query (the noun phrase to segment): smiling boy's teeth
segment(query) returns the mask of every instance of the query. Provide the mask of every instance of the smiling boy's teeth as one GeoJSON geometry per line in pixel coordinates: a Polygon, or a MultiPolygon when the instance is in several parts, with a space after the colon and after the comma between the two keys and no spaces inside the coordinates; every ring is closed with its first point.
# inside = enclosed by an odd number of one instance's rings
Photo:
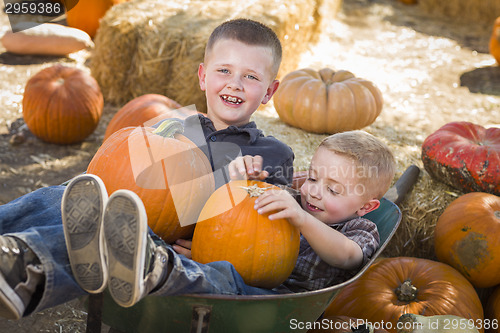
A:
{"type": "Polygon", "coordinates": [[[222,98],[227,101],[234,103],[242,103],[242,100],[239,98],[223,95],[222,98]]]}

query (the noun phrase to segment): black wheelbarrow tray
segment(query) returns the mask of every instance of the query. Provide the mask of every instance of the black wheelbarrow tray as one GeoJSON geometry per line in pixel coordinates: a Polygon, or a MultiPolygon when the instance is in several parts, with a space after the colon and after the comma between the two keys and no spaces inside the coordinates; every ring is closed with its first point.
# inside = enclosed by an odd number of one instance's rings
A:
{"type": "Polygon", "coordinates": [[[165,297],[148,296],[132,307],[124,308],[117,305],[107,292],[89,297],[87,332],[101,332],[101,320],[112,328],[109,332],[171,332],[175,333],[194,332],[230,333],[243,332],[254,333],[303,332],[307,330],[306,324],[310,324],[320,317],[328,305],[342,288],[359,278],[374,262],[386,246],[398,228],[402,214],[397,205],[415,182],[420,170],[415,166],[410,166],[381,201],[381,207],[365,216],[377,225],[381,241],[379,248],[367,264],[352,278],[340,284],[314,291],[290,294],[247,296],[237,295],[220,295],[192,294],[165,297]]]}

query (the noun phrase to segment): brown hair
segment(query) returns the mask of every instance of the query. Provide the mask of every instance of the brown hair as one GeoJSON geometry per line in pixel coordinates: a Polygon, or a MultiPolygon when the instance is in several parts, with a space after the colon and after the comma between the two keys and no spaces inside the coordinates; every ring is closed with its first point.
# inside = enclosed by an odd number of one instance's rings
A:
{"type": "Polygon", "coordinates": [[[233,39],[249,45],[255,45],[267,47],[271,49],[273,56],[273,78],[277,75],[278,70],[281,63],[282,55],[282,51],[281,42],[273,30],[261,23],[252,20],[240,18],[224,22],[216,28],[214,30],[210,36],[205,49],[205,59],[217,41],[221,39],[233,39]]]}
{"type": "Polygon", "coordinates": [[[368,194],[379,199],[387,192],[393,179],[395,172],[395,163],[393,154],[384,143],[367,132],[356,130],[337,133],[327,137],[320,143],[319,147],[324,147],[330,151],[352,158],[360,169],[357,173],[358,178],[368,189],[368,194]]]}

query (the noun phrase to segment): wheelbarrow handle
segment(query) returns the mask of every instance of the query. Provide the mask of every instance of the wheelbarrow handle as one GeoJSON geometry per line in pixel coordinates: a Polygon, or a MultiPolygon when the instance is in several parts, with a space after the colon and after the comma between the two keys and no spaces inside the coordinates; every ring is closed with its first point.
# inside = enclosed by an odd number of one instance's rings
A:
{"type": "Polygon", "coordinates": [[[412,187],[416,182],[419,176],[420,172],[420,168],[415,165],[410,165],[392,187],[388,190],[383,197],[393,202],[397,205],[402,202],[412,187]]]}

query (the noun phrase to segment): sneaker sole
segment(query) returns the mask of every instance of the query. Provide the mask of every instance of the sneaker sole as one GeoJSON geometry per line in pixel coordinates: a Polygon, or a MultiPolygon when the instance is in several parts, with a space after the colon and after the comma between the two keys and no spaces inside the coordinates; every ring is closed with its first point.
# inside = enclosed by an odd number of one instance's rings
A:
{"type": "Polygon", "coordinates": [[[143,274],[144,270],[147,232],[147,222],[146,212],[143,204],[139,197],[133,192],[126,190],[118,190],[110,197],[104,213],[103,223],[104,225],[104,233],[108,250],[108,267],[109,271],[108,288],[111,295],[117,304],[123,307],[129,307],[135,304],[140,298],[143,292],[144,288],[143,274]]]}
{"type": "Polygon", "coordinates": [[[0,317],[7,319],[17,320],[21,318],[24,312],[25,307],[23,302],[17,294],[10,286],[6,281],[0,273],[0,317]]]}
{"type": "Polygon", "coordinates": [[[103,236],[101,231],[103,211],[108,197],[104,184],[101,179],[93,175],[88,174],[79,176],[71,181],[68,185],[63,195],[61,207],[64,233],[71,268],[76,281],[83,289],[90,293],[98,293],[103,291],[106,286],[107,278],[107,268],[105,262],[105,246],[103,236]]]}

